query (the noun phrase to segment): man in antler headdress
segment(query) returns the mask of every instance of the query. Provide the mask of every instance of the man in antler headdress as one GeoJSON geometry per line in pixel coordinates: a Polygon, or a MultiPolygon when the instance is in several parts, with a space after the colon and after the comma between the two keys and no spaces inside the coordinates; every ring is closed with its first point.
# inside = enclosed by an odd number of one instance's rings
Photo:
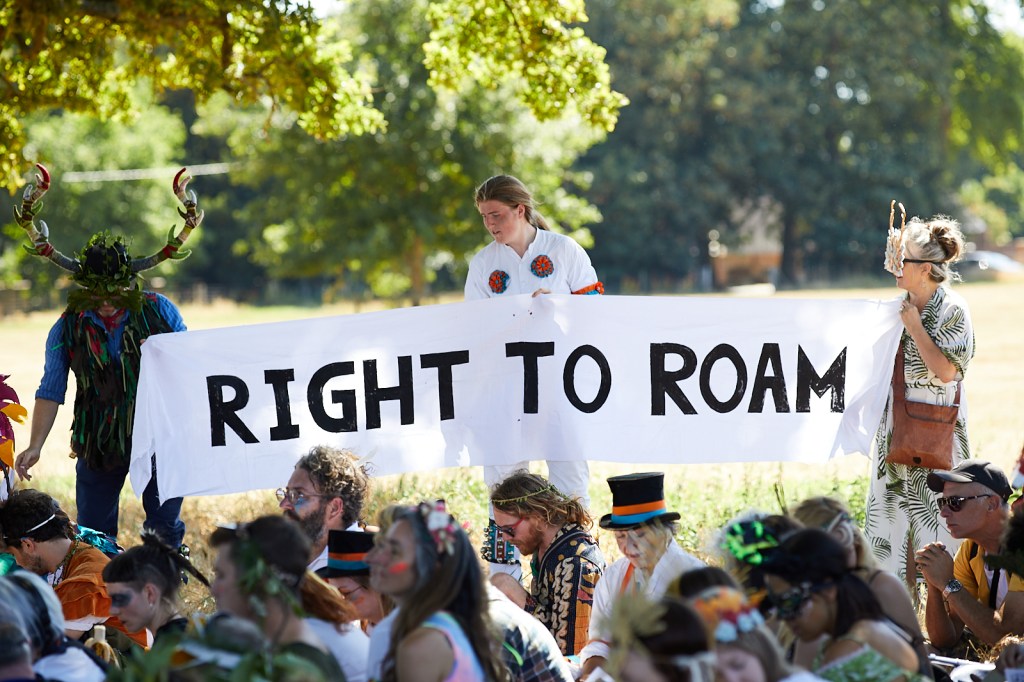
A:
{"type": "MultiPolygon", "coordinates": [[[[118,498],[129,470],[132,429],[142,343],[152,335],[186,330],[178,308],[165,296],[140,289],[137,274],[169,259],[183,259],[189,252],[178,250],[204,216],[197,208],[195,192],[185,192],[189,178],[183,169],[175,176],[172,189],[185,208],[178,211],[186,224],[175,238],[173,226],[163,249],[148,258],[131,259],[125,240],[104,232],[94,235],[84,249],[71,259],[50,245],[47,224],[40,220],[38,229],[33,221],[43,205],[39,201],[50,186],[50,175],[41,164],[34,185],[27,186],[20,211],[15,209],[17,221],[33,241],[29,251],[47,259],[70,273],[72,280],[82,288],[68,295],[68,307],[49,333],[46,344],[45,367],[32,415],[29,446],[16,457],[15,468],[19,476],[30,480],[29,469],[37,463],[66,392],[68,369],[74,372],[77,384],[71,442],[77,472],[76,495],[79,523],[117,538],[118,498]]],[[[147,527],[154,529],[171,547],[181,545],[185,526],[179,516],[182,498],[160,500],[154,461],[154,475],[143,496],[147,527]]]]}

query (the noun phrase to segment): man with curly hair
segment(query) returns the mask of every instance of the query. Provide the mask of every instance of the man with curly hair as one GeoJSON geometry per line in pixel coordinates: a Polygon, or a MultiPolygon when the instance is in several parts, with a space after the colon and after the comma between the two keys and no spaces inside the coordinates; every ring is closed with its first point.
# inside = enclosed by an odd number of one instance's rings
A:
{"type": "Polygon", "coordinates": [[[370,488],[370,476],[352,451],[320,445],[314,447],[298,460],[286,487],[277,490],[279,505],[285,516],[298,523],[312,544],[308,568],[315,572],[326,569],[328,562],[328,538],[330,530],[361,530],[365,524],[359,523],[370,488]]]}

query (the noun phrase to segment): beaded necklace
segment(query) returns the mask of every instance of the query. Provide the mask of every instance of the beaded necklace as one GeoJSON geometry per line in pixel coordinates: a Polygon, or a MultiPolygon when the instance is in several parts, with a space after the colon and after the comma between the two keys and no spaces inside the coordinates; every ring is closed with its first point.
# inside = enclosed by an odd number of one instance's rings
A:
{"type": "Polygon", "coordinates": [[[75,537],[67,553],[62,561],[53,574],[52,585],[54,588],[64,579],[67,569],[73,557],[80,549],[80,540],[75,537]]]}

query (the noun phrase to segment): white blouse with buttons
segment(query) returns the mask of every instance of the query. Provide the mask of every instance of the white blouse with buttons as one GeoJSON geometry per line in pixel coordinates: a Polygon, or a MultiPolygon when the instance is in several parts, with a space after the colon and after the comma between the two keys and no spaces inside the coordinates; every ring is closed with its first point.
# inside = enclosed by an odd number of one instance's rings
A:
{"type": "Polygon", "coordinates": [[[504,295],[531,294],[542,287],[553,293],[572,293],[595,294],[603,292],[603,288],[585,250],[570,237],[545,230],[537,230],[536,237],[521,257],[509,246],[494,241],[476,254],[471,261],[465,288],[465,300],[476,300],[504,295]]]}

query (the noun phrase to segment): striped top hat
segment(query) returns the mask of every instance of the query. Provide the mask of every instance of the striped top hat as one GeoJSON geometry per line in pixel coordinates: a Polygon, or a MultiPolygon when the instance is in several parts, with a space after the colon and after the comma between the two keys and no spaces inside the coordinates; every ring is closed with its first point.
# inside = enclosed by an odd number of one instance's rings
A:
{"type": "Polygon", "coordinates": [[[612,513],[605,515],[600,519],[599,524],[602,528],[614,530],[625,530],[648,524],[658,518],[668,521],[679,520],[680,514],[667,510],[664,494],[664,475],[661,471],[617,476],[607,479],[612,495],[612,513]]]}
{"type": "Polygon", "coordinates": [[[366,555],[374,545],[375,532],[330,530],[328,538],[328,563],[322,577],[338,577],[369,576],[369,566],[366,560],[366,555]]]}

